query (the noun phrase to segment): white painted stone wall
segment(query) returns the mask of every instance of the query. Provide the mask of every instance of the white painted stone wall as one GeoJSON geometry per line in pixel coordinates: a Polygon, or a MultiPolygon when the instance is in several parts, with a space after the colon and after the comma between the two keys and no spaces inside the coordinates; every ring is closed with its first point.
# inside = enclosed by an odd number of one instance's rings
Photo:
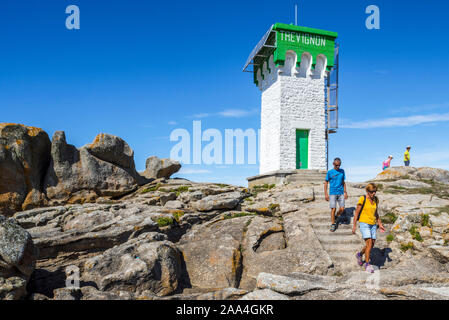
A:
{"type": "Polygon", "coordinates": [[[300,67],[296,67],[296,53],[288,52],[284,66],[276,68],[271,57],[268,66],[264,64],[263,73],[258,72],[257,77],[262,94],[260,152],[260,165],[259,174],[277,170],[287,170],[296,169],[296,129],[302,129],[309,130],[309,153],[308,169],[326,169],[326,147],[325,92],[326,60],[324,56],[318,56],[315,70],[311,70],[311,55],[303,54],[300,67]],[[260,75],[264,73],[264,78],[260,75]]]}

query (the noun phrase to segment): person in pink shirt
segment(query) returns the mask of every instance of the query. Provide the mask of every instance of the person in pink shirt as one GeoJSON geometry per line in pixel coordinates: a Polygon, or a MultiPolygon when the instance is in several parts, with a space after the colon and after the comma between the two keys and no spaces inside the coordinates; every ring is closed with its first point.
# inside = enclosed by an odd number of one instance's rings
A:
{"type": "Polygon", "coordinates": [[[385,170],[390,167],[391,159],[392,161],[393,157],[391,154],[383,163],[383,170],[385,170]]]}

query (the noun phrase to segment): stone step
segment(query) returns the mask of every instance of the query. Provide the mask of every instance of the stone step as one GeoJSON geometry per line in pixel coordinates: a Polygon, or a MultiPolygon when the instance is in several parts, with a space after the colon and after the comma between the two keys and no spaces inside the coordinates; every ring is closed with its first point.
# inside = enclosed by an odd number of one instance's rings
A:
{"type": "Polygon", "coordinates": [[[324,179],[322,179],[313,175],[300,175],[302,176],[298,176],[292,177],[287,179],[287,182],[294,183],[299,183],[303,182],[305,183],[316,182],[320,183],[324,182],[324,179]]]}
{"type": "Polygon", "coordinates": [[[317,178],[313,176],[309,176],[305,175],[305,176],[290,178],[286,181],[289,183],[298,183],[296,184],[303,183],[320,183],[324,182],[324,179],[317,178]]]}
{"type": "Polygon", "coordinates": [[[362,244],[355,244],[346,245],[331,243],[325,243],[327,244],[323,244],[323,248],[330,254],[332,254],[334,252],[354,252],[354,254],[358,251],[356,250],[360,250],[362,246],[362,244]]]}
{"type": "Polygon", "coordinates": [[[347,228],[341,229],[340,228],[333,232],[332,232],[328,229],[321,229],[315,228],[317,229],[314,229],[316,235],[317,233],[318,237],[323,236],[334,236],[335,238],[339,238],[343,236],[354,236],[352,232],[352,229],[347,228]]]}
{"type": "Polygon", "coordinates": [[[326,244],[332,243],[337,244],[362,244],[361,240],[357,237],[351,234],[352,235],[346,235],[336,236],[332,234],[330,235],[320,235],[318,238],[321,243],[326,244]]]}
{"type": "Polygon", "coordinates": [[[353,257],[347,256],[349,257],[341,256],[330,256],[331,259],[334,266],[339,266],[344,268],[348,267],[349,268],[359,267],[356,259],[353,257]]]}
{"type": "Polygon", "coordinates": [[[336,271],[340,271],[341,273],[346,274],[355,271],[359,271],[363,270],[357,265],[353,266],[343,265],[335,265],[335,267],[336,271]]]}
{"type": "MultiPolygon", "coordinates": [[[[330,222],[311,222],[312,227],[315,229],[327,229],[329,230],[331,225],[330,222]]],[[[352,230],[352,225],[350,224],[339,224],[337,230],[347,229],[352,230]]]]}
{"type": "Polygon", "coordinates": [[[346,251],[340,252],[342,251],[337,252],[337,251],[332,252],[328,252],[331,258],[333,259],[348,260],[352,260],[355,262],[357,262],[355,255],[357,251],[357,249],[355,249],[351,251],[346,251]]]}
{"type": "Polygon", "coordinates": [[[331,223],[331,219],[330,215],[328,216],[321,216],[309,217],[309,221],[312,223],[313,222],[328,222],[329,224],[331,223]]]}
{"type": "MultiPolygon", "coordinates": [[[[330,212],[326,212],[324,215],[321,211],[321,213],[314,214],[312,210],[312,212],[308,211],[309,216],[309,220],[311,221],[318,220],[326,220],[330,221],[331,217],[331,216],[330,212]]],[[[352,217],[345,216],[341,216],[338,218],[342,221],[346,221],[351,220],[352,222],[352,217]]]]}

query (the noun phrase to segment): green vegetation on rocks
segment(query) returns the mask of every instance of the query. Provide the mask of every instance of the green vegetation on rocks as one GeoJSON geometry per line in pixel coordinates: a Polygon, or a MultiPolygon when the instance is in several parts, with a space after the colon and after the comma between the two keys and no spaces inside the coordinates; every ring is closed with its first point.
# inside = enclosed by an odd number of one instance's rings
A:
{"type": "Polygon", "coordinates": [[[187,186],[182,186],[178,187],[178,188],[174,190],[176,194],[177,198],[181,193],[185,192],[188,192],[189,191],[189,187],[187,186]]]}
{"type": "Polygon", "coordinates": [[[172,213],[172,215],[176,222],[179,223],[180,221],[180,219],[185,213],[181,210],[177,211],[176,211],[172,213]]]}
{"type": "Polygon", "coordinates": [[[160,217],[155,220],[159,227],[164,227],[170,225],[172,225],[174,223],[174,219],[169,217],[160,217]]]}
{"type": "Polygon", "coordinates": [[[257,185],[253,187],[253,189],[258,190],[264,189],[268,190],[271,189],[275,187],[275,184],[265,184],[261,185],[257,185]]]}
{"type": "Polygon", "coordinates": [[[429,214],[425,214],[421,215],[421,224],[422,226],[426,226],[430,227],[430,219],[429,214]]]}
{"type": "Polygon", "coordinates": [[[407,242],[409,243],[402,243],[400,247],[400,250],[404,252],[405,252],[409,250],[414,248],[414,246],[412,242],[407,242]]]}
{"type": "Polygon", "coordinates": [[[251,190],[251,194],[254,196],[256,196],[258,193],[266,191],[271,189],[275,187],[275,184],[265,184],[261,185],[257,185],[252,187],[251,190]]]}
{"type": "Polygon", "coordinates": [[[421,236],[421,235],[417,229],[417,228],[414,224],[410,229],[409,231],[412,236],[412,238],[418,241],[422,242],[423,240],[421,236]]]}
{"type": "Polygon", "coordinates": [[[146,188],[143,189],[140,193],[144,194],[145,193],[156,191],[160,188],[161,184],[159,183],[154,186],[146,188]]]}
{"type": "Polygon", "coordinates": [[[398,217],[396,216],[394,212],[390,211],[383,216],[381,218],[382,223],[387,224],[394,224],[398,217]]]}
{"type": "Polygon", "coordinates": [[[237,213],[225,214],[224,217],[225,221],[226,219],[230,219],[246,216],[255,215],[254,213],[248,212],[235,212],[237,213]]]}

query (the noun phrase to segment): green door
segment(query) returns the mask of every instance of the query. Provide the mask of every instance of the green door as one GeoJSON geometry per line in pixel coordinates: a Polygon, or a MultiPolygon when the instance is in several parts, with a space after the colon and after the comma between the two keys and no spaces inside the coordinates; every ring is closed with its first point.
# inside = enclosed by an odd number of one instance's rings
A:
{"type": "Polygon", "coordinates": [[[297,128],[296,133],[296,169],[308,169],[308,142],[309,130],[298,130],[297,128]]]}

